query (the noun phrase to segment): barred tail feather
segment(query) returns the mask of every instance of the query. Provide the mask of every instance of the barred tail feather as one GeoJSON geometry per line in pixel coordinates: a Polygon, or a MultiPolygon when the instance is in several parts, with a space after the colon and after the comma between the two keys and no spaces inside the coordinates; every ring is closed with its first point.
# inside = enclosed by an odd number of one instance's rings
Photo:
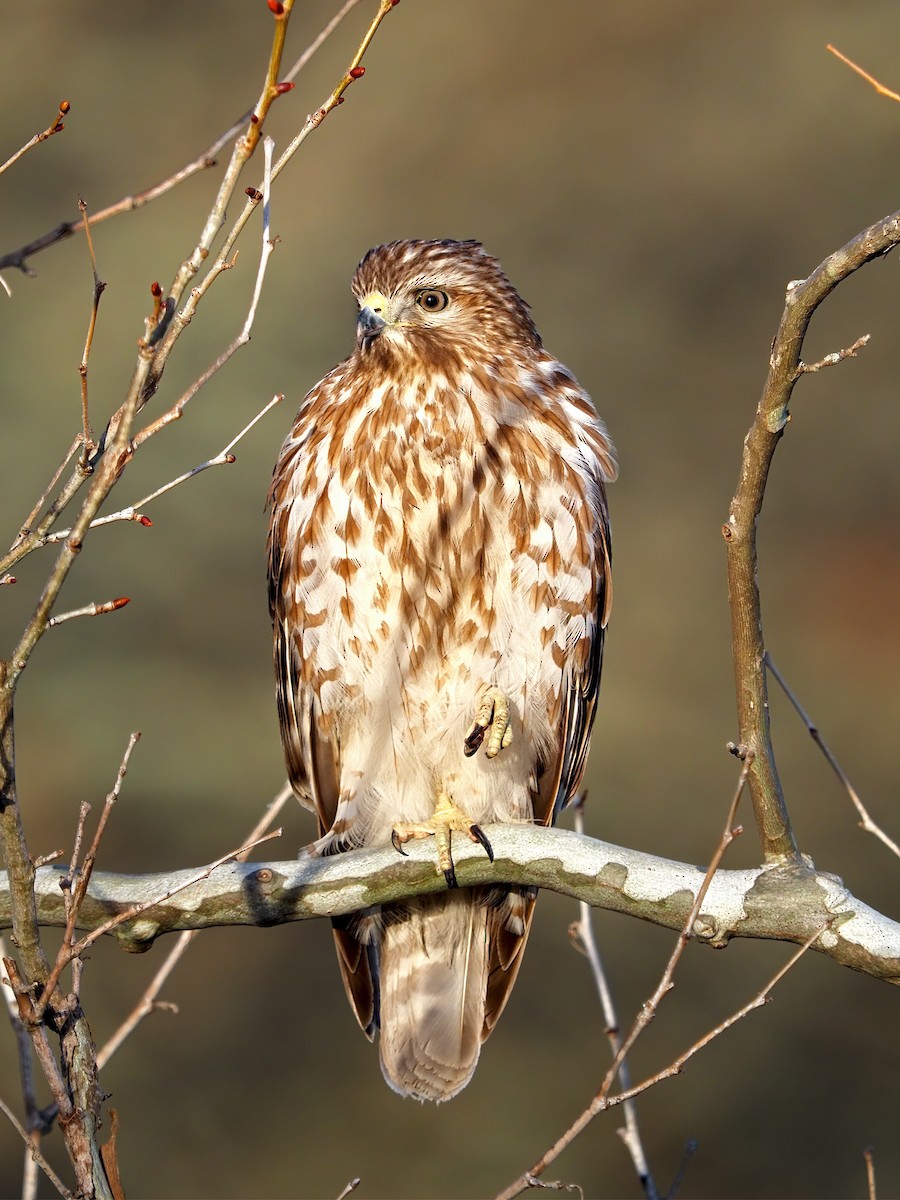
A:
{"type": "Polygon", "coordinates": [[[436,1102],[447,1101],[465,1087],[475,1071],[483,1035],[489,954],[488,939],[489,911],[471,891],[416,899],[388,921],[382,933],[380,956],[381,994],[381,1064],[386,1081],[398,1093],[436,1102]]]}

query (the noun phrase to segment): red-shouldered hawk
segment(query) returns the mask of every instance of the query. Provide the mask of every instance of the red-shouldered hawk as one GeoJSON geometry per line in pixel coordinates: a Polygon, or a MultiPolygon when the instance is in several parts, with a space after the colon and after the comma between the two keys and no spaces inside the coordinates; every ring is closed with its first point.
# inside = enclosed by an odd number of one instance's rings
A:
{"type": "Polygon", "coordinates": [[[347,995],[367,1036],[380,1026],[381,1065],[388,1084],[401,1094],[442,1102],[464,1088],[515,981],[531,920],[535,890],[501,887],[454,890],[450,832],[463,832],[492,850],[479,825],[490,822],[551,822],[575,794],[584,770],[600,677],[603,639],[611,602],[610,544],[605,484],[617,475],[613,447],[586,394],[571,373],[544,350],[527,306],[491,256],[476,241],[397,241],[369,251],[357,268],[351,287],[359,305],[355,351],[308,393],[278,458],[271,491],[269,578],[280,722],[290,779],[300,800],[317,813],[320,835],[313,852],[332,853],[436,834],[438,860],[452,890],[336,920],[334,934],[347,995]]]}

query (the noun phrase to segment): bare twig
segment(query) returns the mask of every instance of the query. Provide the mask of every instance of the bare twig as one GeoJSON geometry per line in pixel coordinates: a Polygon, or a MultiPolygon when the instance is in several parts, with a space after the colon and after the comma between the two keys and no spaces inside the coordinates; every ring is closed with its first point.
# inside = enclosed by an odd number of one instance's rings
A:
{"type": "MultiPolygon", "coordinates": [[[[182,167],[158,183],[139,192],[128,195],[92,215],[90,223],[94,226],[116,216],[132,212],[159,198],[197,173],[214,167],[217,162],[216,156],[245,128],[254,110],[250,107],[200,154],[182,167]]],[[[82,228],[82,221],[62,223],[52,230],[24,246],[0,256],[0,271],[10,266],[30,275],[35,274],[28,265],[28,259],[39,252],[68,238],[82,228]]],[[[284,77],[285,82],[293,81],[322,45],[360,0],[348,0],[345,4],[303,52],[284,77]]],[[[1,277],[0,283],[9,291],[1,277]]]]}
{"type": "MultiPolygon", "coordinates": [[[[63,894],[66,901],[67,919],[61,947],[40,997],[34,1006],[36,1019],[41,1019],[52,994],[65,967],[77,957],[73,945],[78,916],[93,872],[100,844],[113,807],[118,799],[134,748],[141,736],[139,732],[132,732],[121,761],[113,788],[108,794],[90,847],[82,865],[78,869],[78,860],[85,819],[90,806],[82,804],[75,845],[67,878],[63,882],[63,894]]],[[[78,987],[73,991],[77,998],[78,987]]]]}
{"type": "Polygon", "coordinates": [[[63,100],[58,107],[58,113],[53,123],[46,129],[40,133],[36,134],[6,161],[0,167],[1,175],[31,149],[49,138],[62,131],[65,127],[63,119],[69,112],[71,107],[68,101],[63,100]]]}
{"type": "Polygon", "coordinates": [[[13,545],[13,549],[27,536],[31,533],[33,524],[47,501],[50,493],[56,486],[63,472],[81,444],[81,438],[76,436],[62,461],[56,469],[51,479],[21,527],[13,545]]]}
{"type": "Polygon", "coordinates": [[[91,223],[88,216],[86,203],[83,198],[79,198],[79,208],[88,246],[93,280],[93,290],[91,312],[81,362],[78,369],[81,387],[82,441],[81,466],[85,471],[88,466],[89,455],[95,447],[90,427],[88,397],[88,367],[101,297],[107,285],[98,276],[96,258],[91,231],[91,223]]]}
{"type": "MultiPolygon", "coordinates": [[[[0,991],[3,995],[16,1043],[19,1068],[20,1085],[25,1109],[25,1125],[23,1133],[27,1143],[23,1172],[23,1200],[33,1200],[36,1196],[36,1180],[37,1160],[31,1151],[39,1148],[41,1136],[51,1128],[53,1117],[40,1110],[37,1102],[31,1052],[31,1041],[20,1016],[15,995],[7,979],[0,974],[0,991]]],[[[4,939],[0,936],[0,959],[7,958],[7,950],[4,939]]]]}
{"type": "Polygon", "coordinates": [[[766,651],[765,664],[780,686],[805,725],[809,734],[821,751],[835,774],[842,784],[861,818],[859,824],[862,829],[876,837],[896,856],[900,858],[900,846],[883,831],[871,817],[848,777],[822,736],[818,728],[804,709],[770,656],[766,651]]]}
{"type": "Polygon", "coordinates": [[[85,616],[96,616],[119,610],[126,606],[130,601],[130,597],[120,597],[104,602],[94,602],[77,609],[66,612],[49,618],[47,622],[47,628],[55,627],[73,618],[85,616]]]}
{"type": "Polygon", "coordinates": [[[581,1116],[529,1171],[525,1172],[497,1196],[496,1200],[511,1200],[536,1182],[537,1178],[558,1156],[596,1115],[637,1096],[664,1081],[681,1073],[688,1061],[714,1040],[752,1012],[766,1004],[774,988],[795,965],[827,927],[823,927],[813,933],[751,1000],[700,1038],[666,1067],[630,1089],[610,1096],[599,1093],[581,1116]]]}
{"type": "Polygon", "coordinates": [[[824,368],[836,365],[849,358],[855,358],[859,350],[868,345],[872,335],[867,334],[861,336],[850,346],[829,354],[811,365],[800,361],[796,369],[796,376],[815,373],[824,368]]]}
{"type": "Polygon", "coordinates": [[[874,77],[832,45],[828,43],[827,49],[866,81],[871,84],[878,94],[900,103],[900,94],[888,88],[882,84],[874,77]]]}
{"type": "MultiPolygon", "coordinates": [[[[126,1019],[111,1036],[97,1054],[98,1069],[102,1070],[125,1040],[150,1013],[165,1007],[175,1008],[161,1003],[157,998],[164,984],[199,931],[187,930],[181,933],[135,1007],[126,1019]]],[[[279,793],[269,804],[260,820],[249,835],[248,842],[253,845],[265,832],[293,794],[290,784],[285,784],[279,793]]],[[[249,849],[236,856],[237,861],[245,861],[249,854],[249,849]]]]}
{"type": "MultiPolygon", "coordinates": [[[[583,899],[579,904],[579,920],[570,927],[569,934],[577,949],[584,953],[590,965],[605,1021],[606,1033],[614,1059],[618,1055],[621,1047],[617,1017],[613,1000],[594,933],[591,908],[583,899]]],[[[635,1104],[630,1100],[624,1103],[624,1127],[617,1131],[630,1156],[639,1180],[648,1200],[658,1200],[658,1192],[648,1164],[639,1129],[635,1104]]],[[[585,836],[584,821],[584,795],[581,794],[574,805],[575,833],[585,836]]],[[[622,1090],[626,1091],[632,1086],[627,1060],[623,1058],[620,1063],[618,1077],[622,1090]]]]}
{"type": "MultiPolygon", "coordinates": [[[[120,1190],[116,1181],[114,1146],[102,1156],[97,1138],[103,1094],[99,1084],[93,1039],[77,1000],[81,970],[80,957],[96,937],[142,915],[146,907],[165,902],[190,879],[133,905],[71,944],[51,969],[38,932],[34,892],[35,866],[29,854],[15,790],[13,728],[14,698],[19,678],[53,618],[56,603],[95,517],[133,456],[132,432],[136,415],[155,392],[170,351],[186,323],[174,320],[186,289],[201,266],[209,265],[209,251],[221,228],[240,172],[260,139],[264,120],[273,103],[293,86],[278,79],[292,0],[270,5],[274,29],[265,83],[248,125],[236,143],[214,203],[192,254],[186,259],[167,294],[158,289],[125,398],[91,452],[78,463],[40,518],[45,499],[38,506],[26,532],[0,564],[0,577],[6,578],[9,567],[37,547],[89,477],[76,519],[58,551],[32,615],[7,661],[0,663],[0,847],[8,868],[14,937],[21,963],[8,959],[5,964],[23,1023],[57,1104],[61,1126],[80,1193],[107,1200],[120,1190]],[[59,972],[71,963],[74,992],[68,996],[60,995],[59,972]],[[49,1032],[59,1035],[59,1047],[50,1048],[49,1032]]],[[[96,312],[89,326],[84,357],[81,444],[92,445],[87,398],[87,364],[96,312]]],[[[364,72],[356,64],[379,21],[375,22],[363,42],[354,65],[332,94],[336,104],[347,86],[364,72]]],[[[271,251],[268,240],[244,332],[246,338],[256,310],[263,269],[271,251]]],[[[197,881],[208,879],[218,866],[249,847],[243,847],[197,873],[197,881]]],[[[70,906],[66,923],[78,907],[74,895],[63,897],[70,906]]],[[[191,313],[202,296],[196,288],[191,297],[191,313]]],[[[217,264],[216,275],[229,268],[232,258],[217,264]]],[[[274,178],[270,155],[266,179],[274,178]]]]}
{"type": "Polygon", "coordinates": [[[304,68],[321,46],[336,29],[352,9],[356,7],[360,0],[347,0],[342,7],[303,52],[284,76],[284,82],[292,82],[304,68]]]}
{"type": "Polygon", "coordinates": [[[689,1139],[685,1144],[683,1156],[672,1182],[666,1193],[666,1200],[672,1200],[677,1196],[691,1161],[698,1148],[699,1144],[696,1139],[689,1139]]]}
{"type": "Polygon", "coordinates": [[[578,1196],[579,1200],[584,1200],[584,1191],[580,1184],[566,1182],[561,1180],[549,1181],[545,1181],[526,1172],[525,1180],[528,1188],[570,1192],[578,1196]]]}
{"type": "MultiPolygon", "coordinates": [[[[165,484],[132,505],[94,520],[90,527],[94,528],[115,522],[130,521],[148,525],[153,523],[143,514],[142,509],[150,503],[181,484],[212,467],[220,465],[233,465],[237,458],[230,452],[240,441],[270,410],[284,399],[284,393],[274,396],[218,454],[165,484]]],[[[48,542],[65,540],[70,530],[55,531],[47,537],[48,542]]],[[[65,617],[59,617],[50,623],[58,623],[65,617]]],[[[79,612],[68,615],[83,615],[79,612]]]]}
{"type": "MultiPolygon", "coordinates": [[[[233,264],[232,249],[259,201],[259,188],[249,188],[247,202],[226,236],[216,257],[203,279],[192,288],[182,310],[176,310],[189,282],[197,273],[205,260],[212,237],[224,223],[225,211],[221,190],[203,238],[192,256],[183,263],[170,290],[166,304],[167,316],[152,337],[155,366],[147,382],[145,403],[155,391],[172,347],[192,319],[197,307],[218,276],[233,264]]],[[[360,43],[344,75],[322,105],[311,113],[302,127],[270,170],[273,183],[308,137],[344,99],[347,89],[366,73],[361,61],[383,20],[395,5],[398,0],[380,0],[378,11],[360,43]]],[[[241,159],[242,164],[249,156],[249,151],[241,159]]],[[[242,145],[239,139],[236,150],[242,145]]]]}
{"type": "Polygon", "coordinates": [[[262,194],[263,222],[261,254],[251,304],[238,341],[241,346],[249,341],[251,328],[254,322],[269,259],[275,245],[270,235],[272,162],[274,146],[273,140],[267,136],[263,139],[264,159],[264,172],[262,194]]]}
{"type": "Polygon", "coordinates": [[[361,1182],[361,1178],[357,1177],[350,1180],[345,1186],[337,1198],[337,1200],[345,1200],[349,1196],[357,1189],[361,1182]]]}
{"type": "Polygon", "coordinates": [[[788,406],[800,372],[802,346],[812,314],[841,281],[869,261],[887,254],[900,243],[900,213],[894,213],[869,227],[823,261],[807,279],[794,281],[788,286],[782,319],[772,347],[768,376],[753,424],[745,439],[739,481],[723,531],[727,550],[728,582],[732,627],[732,652],[735,676],[740,748],[753,751],[755,758],[748,784],[766,862],[796,864],[801,861],[778,774],[770,736],[766,671],[762,668],[765,654],[757,573],[756,532],[774,452],[788,422],[788,406]]]}
{"type": "Polygon", "coordinates": [[[76,1200],[75,1196],[60,1180],[9,1107],[0,1098],[0,1109],[25,1142],[27,1155],[38,1164],[59,1195],[68,1200],[76,1200]]]}
{"type": "Polygon", "coordinates": [[[867,1194],[868,1200],[877,1200],[874,1163],[874,1147],[869,1147],[864,1150],[864,1156],[866,1168],[867,1182],[867,1194]]]}
{"type": "MultiPolygon", "coordinates": [[[[730,805],[724,830],[686,920],[655,990],[638,1012],[627,1035],[618,1046],[610,1066],[599,1089],[589,1104],[569,1128],[532,1166],[498,1196],[496,1200],[510,1200],[528,1187],[532,1178],[540,1177],[548,1166],[553,1163],[598,1114],[610,1107],[609,1094],[629,1051],[653,1019],[664,997],[672,990],[674,973],[686,946],[694,934],[694,926],[714,876],[729,845],[742,830],[734,825],[738,806],[752,765],[752,755],[748,754],[743,763],[735,793],[730,805]]],[[[646,1088],[642,1085],[637,1088],[622,1088],[618,1102],[623,1102],[646,1088]]]]}
{"type": "MultiPolygon", "coordinates": [[[[276,32],[267,74],[267,82],[246,134],[237,141],[219,192],[194,251],[183,263],[167,295],[158,294],[154,317],[149,320],[147,334],[141,345],[127,399],[111,419],[89,464],[95,471],[109,444],[115,444],[123,456],[115,465],[103,493],[97,486],[97,508],[138,446],[181,415],[186,404],[221,368],[245,341],[247,321],[243,331],[166,414],[129,440],[134,416],[155,393],[171,349],[192,318],[201,299],[216,278],[233,264],[232,249],[261,195],[256,188],[248,189],[248,202],[229,233],[221,251],[199,286],[193,288],[186,307],[179,312],[177,307],[190,280],[208,259],[211,244],[221,227],[241,169],[257,144],[265,115],[274,100],[284,94],[285,88],[277,79],[285,26],[294,0],[275,18],[276,32]]],[[[324,104],[308,117],[302,129],[267,174],[273,182],[306,138],[343,99],[347,88],[365,73],[359,63],[380,24],[393,5],[393,0],[381,0],[378,13],[364,36],[346,72],[324,104]]],[[[86,473],[80,467],[69,479],[42,519],[33,528],[34,512],[11,550],[0,561],[0,574],[47,541],[52,526],[83,484],[86,473]]],[[[26,661],[43,629],[56,595],[46,592],[15,661],[26,661]]],[[[51,587],[54,594],[70,567],[61,555],[51,587]]],[[[11,679],[18,677],[19,667],[12,668],[11,679]]],[[[95,225],[102,215],[98,214],[91,219],[95,225]]],[[[354,5],[345,5],[342,16],[354,5]]]]}

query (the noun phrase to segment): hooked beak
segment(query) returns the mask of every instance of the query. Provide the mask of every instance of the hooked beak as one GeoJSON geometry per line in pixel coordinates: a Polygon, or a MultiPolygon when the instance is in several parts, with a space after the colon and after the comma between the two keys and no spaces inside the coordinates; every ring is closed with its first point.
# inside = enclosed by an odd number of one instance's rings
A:
{"type": "Polygon", "coordinates": [[[371,343],[387,325],[385,319],[369,305],[364,305],[360,310],[357,322],[357,345],[360,346],[371,343]]]}

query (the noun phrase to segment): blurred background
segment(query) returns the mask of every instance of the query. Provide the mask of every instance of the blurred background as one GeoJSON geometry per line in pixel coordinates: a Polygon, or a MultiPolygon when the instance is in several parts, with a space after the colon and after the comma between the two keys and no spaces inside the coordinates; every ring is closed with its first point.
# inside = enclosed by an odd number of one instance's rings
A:
{"type": "MultiPolygon", "coordinates": [[[[530,304],[545,341],[590,390],[619,448],[622,476],[611,492],[617,595],[589,776],[589,831],[606,839],[699,864],[717,842],[737,772],[724,744],[736,734],[721,531],[789,279],[802,277],[863,227],[900,206],[900,113],[824,50],[831,41],[890,85],[900,88],[900,6],[865,0],[580,2],[406,0],[389,16],[366,60],[367,74],[295,159],[275,189],[272,230],[279,235],[251,342],[191,404],[184,419],[145,447],[114,497],[118,508],[217,453],[277,390],[289,398],[238,446],[236,466],[208,471],[151,506],[152,529],[120,524],[94,533],[65,590],[60,609],[128,594],[126,611],[53,630],[36,651],[18,692],[18,784],[33,853],[70,848],[80,800],[102,803],[132,729],[144,733],[103,847],[101,867],[138,873],[207,862],[238,845],[282,780],[264,580],[265,497],[273,460],[303,393],[352,348],[351,271],[367,247],[396,237],[477,237],[490,248],[530,304]]],[[[566,940],[575,905],[545,893],[516,991],[468,1089],[449,1106],[422,1108],[389,1092],[345,1002],[326,924],[210,932],[199,939],[162,993],[180,1012],[155,1014],[112,1060],[102,1079],[120,1116],[119,1156],[129,1197],[333,1197],[356,1175],[361,1197],[487,1197],[529,1165],[577,1115],[601,1081],[608,1053],[588,967],[566,940]]],[[[768,646],[872,810],[896,838],[900,558],[898,262],[875,263],[843,285],[814,320],[804,355],[810,361],[872,334],[859,359],[801,380],[771,478],[760,530],[760,572],[768,646]]],[[[62,7],[7,0],[1,158],[49,123],[64,96],[73,105],[64,130],[0,180],[1,253],[76,217],[79,194],[92,211],[165,177],[200,152],[257,98],[273,25],[263,0],[62,7]]],[[[668,1188],[689,1137],[700,1142],[680,1194],[693,1197],[865,1196],[864,1147],[874,1144],[880,1195],[900,1192],[898,995],[888,987],[809,955],[759,1010],[639,1102],[643,1134],[659,1187],[668,1188]]],[[[2,539],[8,545],[80,425],[78,367],[89,313],[92,275],[82,236],[34,257],[35,278],[7,271],[14,295],[0,298],[3,387],[2,539]]],[[[104,293],[90,371],[90,406],[97,429],[125,394],[154,279],[167,283],[197,240],[222,167],[93,232],[104,293]]],[[[850,804],[783,697],[772,695],[774,742],[801,848],[874,906],[897,917],[898,862],[858,829],[850,804]]],[[[724,953],[689,947],[674,991],[633,1056],[634,1076],[653,1072],[751,996],[790,954],[787,945],[736,942],[724,953]]],[[[258,217],[172,357],[155,407],[168,406],[235,336],[247,310],[257,262],[258,217]]],[[[600,912],[595,921],[624,1024],[652,989],[674,940],[668,932],[600,912]]],[[[130,1010],[166,951],[162,943],[143,958],[98,945],[85,972],[84,1001],[100,1042],[130,1010]]],[[[281,149],[337,81],[377,5],[362,2],[275,108],[268,128],[281,149]]],[[[548,1173],[600,1198],[641,1195],[611,1114],[597,1121],[548,1173]]],[[[0,654],[10,652],[52,562],[48,549],[19,564],[0,600],[0,654]]],[[[292,19],[286,61],[293,62],[338,4],[306,0],[292,19]]],[[[0,1124],[0,1195],[18,1194],[22,1153],[14,1131],[0,1124]]],[[[312,835],[312,819],[293,805],[273,857],[291,857],[312,835]]],[[[18,1103],[13,1038],[0,1034],[0,1095],[18,1103]]],[[[730,866],[759,860],[750,808],[730,866]]],[[[60,1164],[58,1136],[45,1149],[60,1164]]]]}

